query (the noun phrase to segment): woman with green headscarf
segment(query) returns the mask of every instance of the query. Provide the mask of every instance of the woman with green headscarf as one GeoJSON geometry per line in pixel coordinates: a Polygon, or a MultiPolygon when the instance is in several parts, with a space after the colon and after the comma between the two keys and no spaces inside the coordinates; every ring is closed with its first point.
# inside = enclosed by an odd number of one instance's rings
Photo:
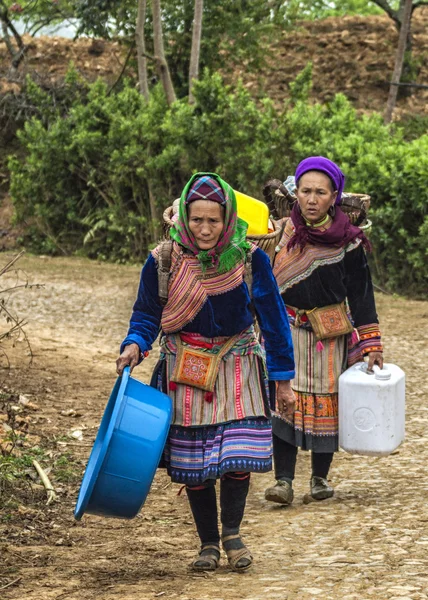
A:
{"type": "Polygon", "coordinates": [[[276,395],[279,410],[291,415],[294,409],[294,397],[290,384],[295,372],[290,327],[266,253],[246,241],[247,224],[237,216],[235,195],[231,187],[214,173],[196,173],[188,183],[181,194],[178,217],[171,230],[172,244],[167,302],[163,305],[159,296],[158,266],[162,244],[153,251],[144,266],[128,334],[122,345],[116,369],[120,375],[125,366],[135,367],[150,349],[161,329],[161,357],[152,377],[152,384],[171,396],[173,403],[173,419],[162,461],[173,481],[185,485],[202,548],[191,565],[196,570],[216,570],[220,559],[220,538],[215,483],[220,478],[220,502],[221,540],[230,565],[234,570],[243,571],[251,566],[253,558],[239,534],[250,482],[250,473],[271,471],[272,464],[270,411],[276,395]],[[266,344],[263,352],[254,329],[254,312],[266,344]],[[252,285],[245,277],[249,260],[252,266],[252,285]]]}

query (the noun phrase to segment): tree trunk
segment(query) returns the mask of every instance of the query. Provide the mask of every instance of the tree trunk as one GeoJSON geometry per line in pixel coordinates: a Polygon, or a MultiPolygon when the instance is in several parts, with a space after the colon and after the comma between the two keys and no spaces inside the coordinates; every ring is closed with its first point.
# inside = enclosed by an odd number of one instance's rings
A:
{"type": "MultiPolygon", "coordinates": [[[[401,77],[405,79],[408,82],[415,81],[416,74],[412,58],[412,51],[413,41],[410,26],[409,28],[407,38],[401,77]]],[[[404,12],[406,0],[400,0],[399,4],[396,11],[387,0],[373,0],[374,3],[384,10],[393,21],[396,28],[399,34],[400,32],[403,21],[404,12]]],[[[412,2],[410,22],[414,10],[417,8],[428,4],[428,0],[413,0],[412,2]]],[[[399,88],[398,93],[398,97],[412,95],[413,91],[413,87],[408,87],[406,88],[399,88]]]]}
{"type": "Polygon", "coordinates": [[[139,89],[141,94],[148,100],[149,98],[149,94],[147,70],[147,63],[145,43],[145,36],[144,29],[146,17],[147,0],[138,0],[138,7],[136,29],[136,39],[137,57],[138,69],[139,89]]]}
{"type": "Polygon", "coordinates": [[[3,0],[0,0],[0,21],[2,25],[3,34],[3,38],[11,58],[11,74],[15,74],[15,72],[24,58],[27,47],[9,17],[8,9],[3,0]],[[14,38],[18,48],[16,51],[14,48],[9,33],[9,29],[14,38]]]}
{"type": "Polygon", "coordinates": [[[155,59],[160,80],[164,89],[167,101],[169,106],[176,101],[176,97],[171,78],[167,62],[165,57],[162,28],[160,0],[152,0],[153,22],[153,35],[155,59]]]}
{"type": "Polygon", "coordinates": [[[147,183],[148,187],[149,201],[150,214],[151,218],[151,222],[152,242],[157,242],[159,237],[159,231],[158,227],[159,221],[158,216],[158,212],[155,199],[153,192],[152,187],[150,180],[148,180],[147,183]]]}
{"type": "Polygon", "coordinates": [[[390,123],[392,119],[392,115],[395,107],[398,89],[398,84],[400,81],[402,70],[408,35],[410,28],[410,24],[412,12],[412,0],[406,0],[402,14],[402,18],[398,44],[395,64],[385,115],[385,123],[390,123]]]}
{"type": "Polygon", "coordinates": [[[200,52],[200,48],[202,31],[203,9],[203,0],[195,0],[192,39],[192,43],[189,72],[189,103],[193,104],[195,100],[193,94],[193,81],[198,79],[199,72],[200,52]]]}

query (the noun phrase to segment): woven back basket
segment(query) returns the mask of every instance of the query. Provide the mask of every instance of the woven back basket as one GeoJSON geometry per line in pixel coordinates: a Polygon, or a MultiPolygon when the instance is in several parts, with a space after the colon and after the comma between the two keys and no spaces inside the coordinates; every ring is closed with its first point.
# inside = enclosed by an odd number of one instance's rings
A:
{"type": "MultiPolygon", "coordinates": [[[[273,232],[261,235],[248,235],[247,240],[253,243],[262,249],[270,258],[272,263],[275,255],[275,249],[281,238],[284,226],[282,220],[278,220],[273,222],[275,229],[273,232]]],[[[173,213],[173,207],[169,206],[163,213],[163,228],[164,236],[167,240],[169,237],[169,230],[173,223],[172,219],[173,213]]]]}
{"type": "MultiPolygon", "coordinates": [[[[297,197],[285,187],[282,181],[276,179],[272,179],[267,181],[263,189],[266,204],[268,205],[270,212],[274,218],[279,219],[289,216],[292,208],[297,197]]],[[[339,205],[342,210],[348,217],[352,224],[363,228],[367,227],[370,223],[367,219],[371,198],[368,194],[343,193],[341,201],[339,205]]]]}

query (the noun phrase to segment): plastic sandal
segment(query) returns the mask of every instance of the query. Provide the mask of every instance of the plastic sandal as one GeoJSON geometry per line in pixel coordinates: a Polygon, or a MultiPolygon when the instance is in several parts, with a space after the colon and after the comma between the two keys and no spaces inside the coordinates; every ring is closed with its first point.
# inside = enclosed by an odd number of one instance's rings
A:
{"type": "Polygon", "coordinates": [[[253,557],[245,545],[241,548],[237,549],[227,549],[227,542],[237,539],[241,540],[241,536],[238,534],[222,537],[222,546],[226,553],[230,567],[237,572],[242,572],[248,570],[251,566],[253,561],[253,557]]]}
{"type": "Polygon", "coordinates": [[[215,545],[207,545],[202,547],[198,554],[192,562],[191,566],[194,571],[215,571],[219,565],[220,557],[220,550],[219,546],[215,545]]]}

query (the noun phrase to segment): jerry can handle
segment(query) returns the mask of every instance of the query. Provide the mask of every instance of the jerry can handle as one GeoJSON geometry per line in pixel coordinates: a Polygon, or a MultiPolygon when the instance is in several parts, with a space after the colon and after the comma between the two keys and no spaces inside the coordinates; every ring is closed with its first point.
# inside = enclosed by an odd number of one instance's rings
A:
{"type": "Polygon", "coordinates": [[[359,369],[369,375],[375,375],[375,379],[380,380],[389,380],[391,377],[391,372],[384,366],[383,370],[377,365],[373,365],[373,371],[368,371],[367,365],[368,364],[364,362],[359,369]]]}

